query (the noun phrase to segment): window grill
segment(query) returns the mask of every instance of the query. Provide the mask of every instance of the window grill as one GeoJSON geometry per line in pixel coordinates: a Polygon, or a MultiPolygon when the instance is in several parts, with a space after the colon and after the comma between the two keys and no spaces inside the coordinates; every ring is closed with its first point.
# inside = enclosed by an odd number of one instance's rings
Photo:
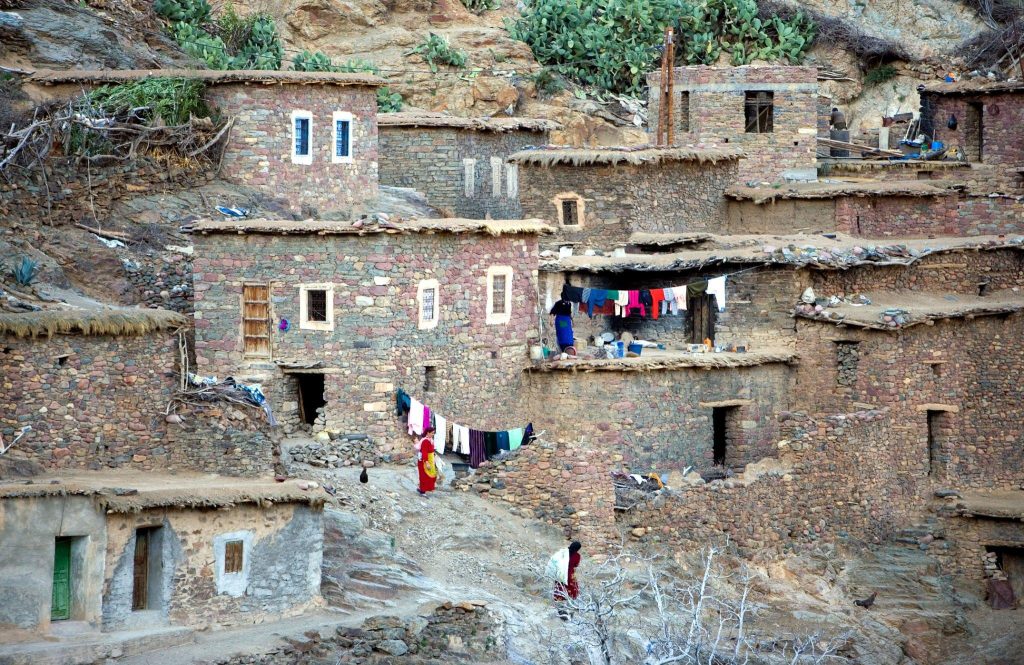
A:
{"type": "Polygon", "coordinates": [[[432,288],[423,289],[422,304],[422,319],[426,322],[435,320],[434,319],[436,296],[436,289],[432,288]]]}
{"type": "Polygon", "coordinates": [[[224,573],[239,573],[243,571],[244,553],[243,541],[239,540],[225,542],[224,567],[224,573]]]}
{"type": "Polygon", "coordinates": [[[346,120],[336,120],[335,157],[350,157],[350,121],[346,120]]]}
{"type": "Polygon", "coordinates": [[[492,312],[495,314],[506,314],[506,294],[507,284],[505,275],[494,275],[492,288],[493,298],[493,303],[492,312]]]}
{"type": "Polygon", "coordinates": [[[562,217],[563,225],[579,225],[579,208],[577,200],[564,200],[562,203],[562,217]]]}
{"type": "Polygon", "coordinates": [[[772,133],[774,114],[773,92],[767,91],[752,91],[745,93],[745,132],[750,133],[772,133]]]}
{"type": "Polygon", "coordinates": [[[310,118],[295,118],[295,155],[300,156],[308,156],[310,153],[310,118]]]}
{"type": "Polygon", "coordinates": [[[327,311],[327,294],[326,290],[318,289],[311,289],[307,291],[307,321],[312,322],[328,322],[327,311]]]}

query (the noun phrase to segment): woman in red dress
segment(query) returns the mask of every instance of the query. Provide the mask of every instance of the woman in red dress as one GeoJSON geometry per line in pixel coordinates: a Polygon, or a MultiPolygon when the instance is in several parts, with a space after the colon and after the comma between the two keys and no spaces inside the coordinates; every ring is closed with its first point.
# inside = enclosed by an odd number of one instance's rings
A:
{"type": "Polygon", "coordinates": [[[434,430],[434,426],[428,426],[424,432],[424,436],[417,444],[418,453],[417,460],[417,465],[419,480],[418,493],[423,495],[435,489],[437,471],[435,457],[435,449],[431,437],[434,430]]]}
{"type": "MultiPolygon", "coordinates": [[[[583,545],[578,541],[573,541],[568,548],[569,553],[567,583],[566,584],[556,581],[554,591],[554,600],[557,602],[564,602],[578,597],[579,591],[578,582],[576,578],[576,570],[581,562],[581,558],[580,551],[583,545]]],[[[567,621],[569,617],[569,612],[564,608],[559,608],[558,613],[560,618],[567,621]]]]}

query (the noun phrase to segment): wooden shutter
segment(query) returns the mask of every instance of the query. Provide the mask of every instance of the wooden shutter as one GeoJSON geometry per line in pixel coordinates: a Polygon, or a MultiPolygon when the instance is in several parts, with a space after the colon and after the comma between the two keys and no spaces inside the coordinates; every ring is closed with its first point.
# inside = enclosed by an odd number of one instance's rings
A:
{"type": "Polygon", "coordinates": [[[150,529],[140,529],[136,531],[136,536],[133,565],[133,582],[132,605],[133,611],[147,609],[148,598],[149,555],[150,529]]]}
{"type": "Polygon", "coordinates": [[[244,553],[243,541],[238,540],[225,543],[224,573],[239,573],[243,571],[244,553]]]}
{"type": "Polygon", "coordinates": [[[71,543],[69,539],[58,538],[55,542],[54,562],[52,591],[51,620],[65,620],[70,618],[70,602],[71,592],[70,587],[71,565],[70,561],[71,543]]]}
{"type": "Polygon", "coordinates": [[[260,285],[248,284],[243,286],[243,307],[242,318],[243,322],[244,354],[250,357],[270,357],[270,298],[268,285],[260,285]]]}

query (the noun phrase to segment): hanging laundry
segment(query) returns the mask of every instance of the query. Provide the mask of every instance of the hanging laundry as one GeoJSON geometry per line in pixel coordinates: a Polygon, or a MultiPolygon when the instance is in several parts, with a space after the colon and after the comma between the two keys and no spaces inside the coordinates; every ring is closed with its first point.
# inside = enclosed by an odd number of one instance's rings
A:
{"type": "Polygon", "coordinates": [[[408,417],[408,433],[411,435],[422,435],[424,432],[424,423],[425,409],[424,405],[415,398],[411,398],[410,405],[410,409],[408,417]]]}
{"type": "Polygon", "coordinates": [[[623,290],[618,291],[618,296],[615,300],[615,314],[620,317],[624,316],[625,309],[629,304],[629,291],[623,290]]]}
{"type": "Polygon", "coordinates": [[[583,289],[580,287],[575,287],[567,283],[562,287],[562,299],[572,302],[578,303],[583,301],[582,297],[583,293],[583,289]]]}
{"type": "Polygon", "coordinates": [[[430,427],[433,421],[433,416],[432,412],[429,407],[424,406],[423,419],[422,426],[422,430],[425,431],[430,427]]]}
{"type": "Polygon", "coordinates": [[[525,430],[524,428],[519,428],[508,431],[509,441],[509,451],[516,451],[522,444],[524,436],[525,430]]]}
{"type": "Polygon", "coordinates": [[[469,429],[470,467],[476,469],[487,459],[485,447],[484,433],[481,431],[469,429]]]}
{"type": "Polygon", "coordinates": [[[466,455],[470,455],[469,428],[465,426],[452,423],[452,450],[459,454],[466,455]]]}
{"type": "Polygon", "coordinates": [[[445,451],[448,435],[447,420],[443,417],[435,414],[434,418],[435,424],[434,446],[438,454],[443,455],[445,451]]]}
{"type": "Polygon", "coordinates": [[[585,286],[582,291],[581,298],[581,303],[588,303],[592,289],[585,286]]]}
{"type": "Polygon", "coordinates": [[[397,417],[408,414],[411,404],[411,397],[402,389],[400,388],[396,390],[396,397],[395,412],[397,417]]]}
{"type": "Polygon", "coordinates": [[[673,306],[674,304],[673,314],[678,314],[679,310],[686,311],[687,309],[688,287],[684,285],[685,286],[679,286],[673,287],[674,297],[673,306]]]}
{"type": "Polygon", "coordinates": [[[642,306],[641,313],[641,317],[645,317],[649,315],[653,306],[653,298],[650,290],[644,289],[639,291],[639,301],[642,306]]]}
{"type": "Polygon", "coordinates": [[[524,431],[524,435],[523,444],[528,444],[533,442],[536,438],[536,437],[532,423],[528,423],[524,431]]]}
{"type": "Polygon", "coordinates": [[[624,311],[623,316],[628,317],[635,311],[639,312],[640,317],[644,317],[646,314],[645,308],[641,301],[639,291],[632,290],[628,292],[628,304],[624,311]]]}
{"type": "Polygon", "coordinates": [[[499,451],[498,445],[497,432],[490,431],[484,432],[485,452],[487,459],[497,455],[499,451]]]}
{"type": "Polygon", "coordinates": [[[662,304],[664,301],[664,289],[651,289],[650,293],[652,301],[651,308],[651,319],[658,320],[662,304]]]}
{"type": "Polygon", "coordinates": [[[510,436],[508,431],[498,431],[497,434],[497,443],[499,450],[504,451],[510,451],[510,436]]]}
{"type": "Polygon", "coordinates": [[[593,318],[595,308],[603,308],[607,300],[607,291],[600,289],[591,289],[586,299],[588,311],[587,312],[589,317],[593,318]]]}
{"type": "Polygon", "coordinates": [[[726,276],[721,276],[708,280],[707,285],[707,294],[715,296],[719,312],[724,312],[726,308],[726,276]]]}

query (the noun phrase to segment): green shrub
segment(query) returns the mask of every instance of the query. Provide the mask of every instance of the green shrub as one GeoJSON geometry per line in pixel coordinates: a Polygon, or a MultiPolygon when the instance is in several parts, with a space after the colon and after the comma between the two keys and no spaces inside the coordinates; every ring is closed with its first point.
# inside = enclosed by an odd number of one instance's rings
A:
{"type": "Polygon", "coordinates": [[[283,50],[273,17],[266,14],[259,13],[247,16],[235,30],[240,30],[236,37],[241,37],[248,27],[248,33],[230,61],[229,68],[236,69],[276,70],[281,68],[283,57],[283,50]]]}
{"type": "Polygon", "coordinates": [[[420,44],[408,53],[413,54],[418,54],[426,61],[432,72],[437,73],[439,64],[461,68],[465,66],[467,61],[467,54],[463,51],[453,48],[447,38],[430,32],[428,37],[420,44]]]}
{"type": "Polygon", "coordinates": [[[677,61],[686,64],[712,64],[726,51],[734,64],[746,64],[756,59],[799,61],[814,36],[814,24],[800,12],[787,21],[775,16],[768,20],[759,19],[756,0],[703,0],[697,3],[686,0],[534,0],[524,11],[521,17],[507,26],[513,37],[527,43],[540,63],[582,83],[618,93],[639,94],[644,90],[646,74],[658,65],[665,27],[676,27],[677,61]]]}
{"type": "Polygon", "coordinates": [[[550,96],[562,91],[566,88],[565,82],[562,78],[554,69],[547,67],[543,67],[532,76],[533,81],[538,93],[542,96],[550,96]]]}
{"type": "Polygon", "coordinates": [[[404,102],[401,94],[392,91],[386,86],[382,86],[377,89],[377,101],[378,111],[383,113],[398,112],[402,110],[404,102]]]}
{"type": "Polygon", "coordinates": [[[191,116],[209,117],[210,112],[203,100],[204,86],[202,82],[192,79],[164,77],[156,77],[131,81],[117,85],[105,85],[88,93],[88,104],[100,108],[103,115],[124,116],[130,111],[149,121],[159,118],[167,125],[179,125],[187,123],[191,116]]]}
{"type": "Polygon", "coordinates": [[[864,78],[864,82],[866,86],[878,85],[896,77],[897,71],[893,65],[886,64],[872,69],[867,72],[864,78]]]}
{"type": "MultiPolygon", "coordinates": [[[[379,74],[377,67],[371,62],[359,59],[350,59],[340,65],[334,65],[330,57],[323,53],[318,51],[314,53],[304,50],[292,59],[292,70],[299,71],[338,72],[379,74]]],[[[392,91],[386,85],[376,89],[378,112],[399,112],[403,106],[403,99],[400,94],[392,91]]]]}
{"type": "Polygon", "coordinates": [[[470,11],[475,14],[481,14],[486,11],[500,8],[501,4],[500,0],[462,0],[462,4],[470,11]]]}
{"type": "Polygon", "coordinates": [[[337,71],[332,62],[329,56],[319,51],[312,53],[307,50],[304,50],[292,59],[292,69],[296,71],[317,72],[326,72],[337,71]]]}
{"type": "Polygon", "coordinates": [[[183,22],[195,25],[202,25],[209,19],[212,9],[207,0],[155,0],[153,6],[155,13],[173,23],[183,22]]]}
{"type": "Polygon", "coordinates": [[[187,54],[203,62],[212,69],[256,69],[273,70],[280,69],[283,57],[283,50],[273,17],[264,13],[255,13],[245,16],[238,15],[229,3],[220,16],[212,21],[209,3],[205,0],[158,0],[154,5],[154,11],[170,21],[170,31],[176,41],[187,54]]]}
{"type": "Polygon", "coordinates": [[[180,22],[173,25],[172,33],[176,41],[189,56],[202,61],[211,69],[227,69],[230,61],[226,46],[221,38],[214,36],[190,23],[180,22]]]}

